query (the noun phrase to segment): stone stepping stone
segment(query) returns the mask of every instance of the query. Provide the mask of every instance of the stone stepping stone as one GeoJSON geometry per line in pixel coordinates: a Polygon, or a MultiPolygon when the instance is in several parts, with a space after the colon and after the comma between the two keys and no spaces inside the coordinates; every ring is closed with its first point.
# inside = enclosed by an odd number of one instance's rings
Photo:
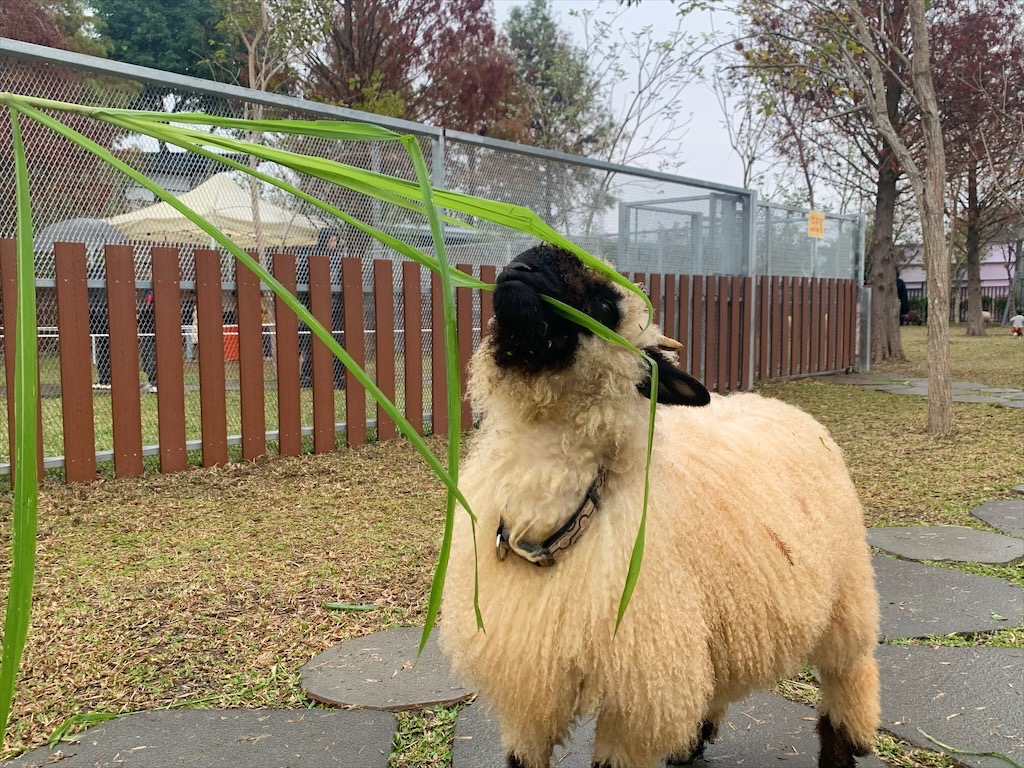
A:
{"type": "Polygon", "coordinates": [[[76,735],[73,742],[62,743],[52,752],[43,746],[8,764],[9,768],[121,768],[167,768],[172,765],[193,768],[222,768],[229,766],[259,768],[386,768],[397,723],[392,713],[299,709],[295,710],[190,710],[145,712],[125,715],[76,735]]]}
{"type": "Polygon", "coordinates": [[[988,631],[1018,626],[1024,618],[1024,590],[1014,584],[1001,579],[966,573],[952,569],[901,560],[876,554],[872,557],[880,600],[881,622],[881,638],[919,638],[928,636],[988,631]]]}
{"type": "Polygon", "coordinates": [[[334,706],[379,709],[397,711],[455,704],[471,697],[473,692],[463,687],[453,676],[448,659],[437,646],[435,630],[418,660],[417,654],[422,628],[404,627],[391,629],[340,643],[315,657],[300,669],[300,683],[307,696],[317,701],[334,706]]]}
{"type": "MultiPolygon", "coordinates": [[[[1024,650],[980,647],[962,648],[888,645],[877,650],[882,682],[882,728],[915,745],[935,751],[942,751],[922,734],[922,730],[944,744],[968,752],[1000,752],[1021,764],[1024,760],[1024,650]]],[[[1005,768],[1009,764],[994,757],[980,757],[956,754],[955,759],[969,768],[1005,768]]]]}
{"type": "Polygon", "coordinates": [[[1019,537],[1024,536],[1024,499],[1006,499],[987,502],[972,510],[971,515],[980,520],[1010,535],[1019,537]]]}
{"type": "MultiPolygon", "coordinates": [[[[817,768],[818,738],[815,729],[817,718],[815,710],[762,691],[731,706],[716,743],[708,745],[704,757],[690,764],[697,768],[711,766],[758,766],[781,765],[790,768],[817,768]]],[[[498,724],[486,707],[478,701],[461,712],[456,721],[452,768],[474,768],[505,765],[498,724]]],[[[593,745],[595,724],[593,718],[585,718],[577,724],[565,746],[556,748],[552,764],[561,768],[589,768],[593,745]]],[[[883,768],[883,764],[875,755],[858,759],[858,768],[883,768]]]]}
{"type": "Polygon", "coordinates": [[[868,530],[868,543],[872,546],[906,559],[1004,564],[1011,563],[1024,557],[1024,540],[993,533],[960,526],[909,526],[873,528],[868,530]]]}
{"type": "Polygon", "coordinates": [[[1014,487],[1012,490],[1019,494],[1024,495],[1024,484],[1022,484],[1014,487]]]}

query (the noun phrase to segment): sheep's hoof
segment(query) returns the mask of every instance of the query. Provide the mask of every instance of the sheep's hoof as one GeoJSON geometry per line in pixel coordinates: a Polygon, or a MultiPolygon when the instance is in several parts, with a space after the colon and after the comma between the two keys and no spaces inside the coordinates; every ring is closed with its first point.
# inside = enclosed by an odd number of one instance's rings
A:
{"type": "Polygon", "coordinates": [[[506,768],[524,768],[522,762],[513,754],[508,754],[506,762],[506,768]]]}
{"type": "Polygon", "coordinates": [[[686,765],[690,764],[703,755],[707,744],[713,742],[717,735],[717,729],[714,724],[708,721],[703,721],[701,728],[701,735],[699,740],[692,750],[687,753],[680,753],[666,757],[666,766],[672,766],[686,765]]]}
{"type": "Polygon", "coordinates": [[[856,747],[844,727],[836,729],[828,715],[824,715],[819,718],[817,726],[820,739],[820,751],[818,764],[819,768],[856,768],[855,755],[863,756],[868,753],[871,749],[860,749],[856,747]]]}

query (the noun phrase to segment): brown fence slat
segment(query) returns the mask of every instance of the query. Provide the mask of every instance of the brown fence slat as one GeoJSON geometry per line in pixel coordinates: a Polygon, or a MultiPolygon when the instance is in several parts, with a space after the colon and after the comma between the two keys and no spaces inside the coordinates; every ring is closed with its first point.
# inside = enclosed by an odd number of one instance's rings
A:
{"type": "Polygon", "coordinates": [[[819,346],[823,317],[820,300],[822,280],[818,279],[810,279],[809,284],[810,291],[809,300],[810,328],[810,342],[808,371],[813,374],[820,372],[819,346]]]}
{"type": "Polygon", "coordinates": [[[110,358],[114,468],[116,477],[137,477],[143,474],[142,436],[138,322],[134,250],[130,245],[105,245],[106,284],[110,358]]]}
{"type": "Polygon", "coordinates": [[[784,280],[780,275],[772,276],[772,305],[773,309],[772,332],[772,354],[770,379],[778,378],[785,375],[783,368],[783,354],[787,329],[783,304],[784,294],[783,290],[784,280]]]}
{"type": "Polygon", "coordinates": [[[163,474],[185,469],[187,462],[185,446],[184,376],[181,327],[180,262],[178,248],[154,247],[151,252],[154,299],[158,419],[158,429],[160,448],[160,469],[163,474]]]}
{"type": "MultiPolygon", "coordinates": [[[[314,454],[332,451],[335,445],[335,424],[334,355],[322,340],[313,335],[311,342],[312,371],[314,454]]],[[[332,329],[332,301],[329,257],[322,255],[309,255],[308,260],[311,314],[327,329],[332,329]]]]}
{"type": "Polygon", "coordinates": [[[226,386],[223,319],[223,301],[220,252],[210,249],[197,249],[195,255],[198,342],[202,453],[203,467],[221,466],[228,462],[226,403],[226,386]]]}
{"type": "Polygon", "coordinates": [[[403,280],[403,337],[405,418],[418,433],[423,433],[423,361],[421,267],[413,262],[406,262],[402,264],[403,280]]]}
{"type": "MultiPolygon", "coordinates": [[[[469,363],[473,352],[473,291],[468,288],[456,288],[456,303],[458,350],[460,369],[460,390],[461,395],[460,416],[460,424],[463,431],[472,425],[472,414],[470,402],[466,395],[467,389],[469,363]]],[[[472,274],[472,266],[465,264],[458,264],[456,268],[468,274],[472,274]]]]}
{"type": "MultiPolygon", "coordinates": [[[[14,442],[15,430],[14,407],[14,373],[17,291],[17,254],[15,241],[10,239],[1,239],[0,244],[0,280],[2,284],[5,364],[7,401],[12,487],[14,474],[14,442]]],[[[37,477],[41,478],[43,474],[43,437],[40,399],[37,415],[37,477]]],[[[37,391],[39,386],[37,377],[37,391]]]]}
{"type": "MultiPolygon", "coordinates": [[[[481,319],[480,334],[481,341],[488,332],[489,322],[493,315],[493,291],[489,290],[480,290],[480,315],[481,319]]],[[[481,267],[480,279],[485,283],[490,284],[494,284],[496,280],[497,268],[492,265],[485,265],[481,267]]]]}
{"type": "Polygon", "coordinates": [[[751,335],[751,329],[754,325],[753,314],[755,310],[754,297],[755,284],[753,277],[744,277],[742,281],[743,309],[742,320],[743,337],[741,357],[741,372],[740,384],[743,389],[748,390],[753,387],[756,365],[753,361],[753,349],[754,340],[751,335]]]}
{"type": "MultiPolygon", "coordinates": [[[[396,398],[395,364],[397,357],[395,346],[394,319],[394,290],[393,261],[378,259],[373,263],[374,285],[374,303],[376,342],[374,346],[376,366],[376,384],[393,404],[396,398]]],[[[378,441],[396,437],[395,423],[378,407],[376,411],[378,441]]]]}
{"type": "Polygon", "coordinates": [[[841,283],[838,279],[831,280],[831,287],[830,306],[831,326],[829,346],[829,364],[830,370],[836,370],[838,366],[839,334],[839,330],[841,327],[841,321],[839,315],[839,291],[841,283]]]}
{"type": "Polygon", "coordinates": [[[807,374],[812,373],[811,368],[811,329],[815,321],[812,311],[814,307],[813,300],[811,297],[811,292],[814,285],[814,280],[810,278],[802,278],[801,281],[804,285],[804,302],[802,306],[804,318],[804,335],[801,343],[803,347],[803,358],[804,362],[803,373],[807,374]]]}
{"type": "Polygon", "coordinates": [[[59,242],[54,244],[54,259],[58,323],[61,394],[65,472],[66,482],[93,482],[96,478],[95,440],[89,312],[86,282],[86,252],[84,243],[67,243],[59,242]]]}
{"type": "Polygon", "coordinates": [[[690,340],[692,356],[691,363],[691,372],[696,376],[710,389],[712,385],[710,374],[705,362],[706,352],[704,321],[707,311],[708,297],[707,278],[703,276],[694,276],[692,286],[690,336],[690,340]]]}
{"type": "Polygon", "coordinates": [[[855,356],[856,308],[856,287],[854,281],[846,281],[847,288],[846,297],[846,321],[845,344],[846,354],[843,368],[848,368],[853,366],[855,356]]]}
{"type": "Polygon", "coordinates": [[[676,311],[678,306],[676,292],[676,276],[672,274],[666,274],[663,276],[664,284],[664,292],[665,296],[661,326],[664,334],[670,338],[678,339],[676,320],[676,311]]]}
{"type": "Polygon", "coordinates": [[[822,363],[824,370],[831,371],[833,367],[832,347],[833,343],[835,317],[832,308],[832,288],[835,279],[826,279],[824,286],[822,312],[825,318],[824,332],[822,336],[822,363]]]}
{"type": "Polygon", "coordinates": [[[782,280],[781,303],[783,319],[782,334],[781,368],[780,375],[784,378],[791,376],[793,372],[791,355],[793,331],[793,322],[791,304],[791,278],[783,275],[782,280]]]}
{"type": "Polygon", "coordinates": [[[837,336],[837,369],[845,368],[846,364],[846,293],[846,281],[840,281],[839,286],[837,336]]]}
{"type": "Polygon", "coordinates": [[[703,281],[702,299],[704,306],[704,385],[709,389],[718,391],[718,373],[719,359],[718,336],[717,285],[716,277],[706,276],[703,281]]]}
{"type": "Polygon", "coordinates": [[[679,356],[679,365],[685,370],[692,372],[699,377],[699,351],[695,352],[694,342],[691,336],[691,287],[692,279],[690,275],[682,275],[679,279],[677,312],[678,324],[678,333],[677,340],[684,345],[679,356]]]}
{"type": "Polygon", "coordinates": [[[804,277],[794,277],[792,288],[792,315],[793,319],[791,357],[791,370],[793,374],[799,374],[803,372],[804,326],[804,277]]]}
{"type": "MultiPolygon", "coordinates": [[[[365,322],[362,287],[362,261],[357,258],[347,257],[342,259],[343,317],[346,350],[352,358],[355,364],[365,369],[365,322]]],[[[352,376],[346,375],[345,401],[346,405],[346,442],[350,447],[365,444],[367,437],[366,389],[352,376]]]]}
{"type": "MultiPolygon", "coordinates": [[[[274,304],[274,314],[276,345],[276,365],[278,408],[278,434],[279,454],[286,456],[296,456],[302,454],[300,366],[298,336],[298,319],[295,313],[279,296],[275,295],[274,304]]],[[[273,255],[273,270],[275,278],[292,294],[296,294],[296,257],[292,254],[278,253],[273,255]]]]}
{"type": "Polygon", "coordinates": [[[266,453],[266,429],[262,329],[262,311],[259,277],[239,263],[236,269],[236,283],[239,363],[241,433],[243,457],[250,462],[266,453]]]}
{"type": "Polygon", "coordinates": [[[649,280],[648,291],[654,310],[654,322],[661,324],[664,316],[664,302],[662,292],[662,282],[661,275],[656,273],[650,273],[649,280]]]}
{"type": "Polygon", "coordinates": [[[758,350],[758,367],[756,378],[763,381],[769,380],[771,376],[770,362],[771,344],[771,278],[765,275],[758,277],[759,306],[760,310],[757,332],[758,350]]]}
{"type": "Polygon", "coordinates": [[[818,361],[819,369],[823,371],[828,371],[829,369],[827,362],[827,342],[829,331],[828,304],[828,293],[829,279],[822,279],[820,282],[820,289],[818,299],[818,312],[820,316],[820,324],[818,354],[818,361]]]}
{"type": "Polygon", "coordinates": [[[750,334],[743,332],[742,322],[744,305],[743,298],[743,276],[732,276],[730,288],[731,301],[730,334],[729,338],[730,352],[729,383],[728,389],[733,390],[742,388],[744,378],[742,366],[744,359],[742,355],[742,340],[750,334]]]}
{"type": "Polygon", "coordinates": [[[440,277],[437,272],[431,272],[431,349],[432,393],[432,434],[446,434],[448,427],[446,388],[447,377],[445,366],[444,324],[442,289],[440,277]]]}
{"type": "Polygon", "coordinates": [[[719,276],[716,280],[719,299],[718,312],[718,362],[717,387],[719,392],[724,392],[730,389],[730,352],[729,344],[730,340],[729,331],[729,293],[730,277],[719,276]]]}

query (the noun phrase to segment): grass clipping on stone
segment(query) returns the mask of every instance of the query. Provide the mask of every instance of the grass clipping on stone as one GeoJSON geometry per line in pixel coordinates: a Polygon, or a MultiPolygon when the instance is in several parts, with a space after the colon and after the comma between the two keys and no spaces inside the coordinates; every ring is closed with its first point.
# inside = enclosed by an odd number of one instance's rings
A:
{"type": "MultiPolygon", "coordinates": [[[[11,569],[0,680],[0,736],[5,734],[32,607],[36,534],[35,422],[30,416],[38,406],[34,329],[32,228],[28,173],[18,120],[32,119],[117,169],[182,214],[267,285],[332,352],[379,405],[447,489],[443,535],[428,596],[420,650],[426,642],[438,615],[451,542],[457,500],[473,519],[471,507],[458,490],[460,442],[460,378],[453,288],[494,288],[447,265],[441,223],[473,228],[454,214],[502,225],[573,252],[583,263],[643,298],[653,318],[651,303],[639,288],[544,223],[534,212],[520,206],[434,189],[417,139],[376,126],[349,122],[316,120],[243,120],[199,114],[103,109],[2,92],[0,102],[8,108],[14,140],[18,218],[19,336],[14,375],[20,385],[15,391],[15,479],[11,569]],[[48,113],[81,115],[128,132],[144,135],[221,163],[274,186],[343,221],[387,247],[440,274],[442,287],[448,412],[447,466],[443,465],[404,416],[311,313],[255,259],[180,200],[108,150],[48,113]],[[273,176],[226,156],[224,152],[248,155],[336,185],[424,217],[429,224],[434,254],[422,251],[273,176]],[[416,173],[416,182],[191,127],[197,126],[265,135],[294,135],[343,141],[399,143],[404,147],[416,173]]],[[[621,598],[619,621],[626,609],[642,563],[647,491],[645,486],[643,512],[621,598]]],[[[639,351],[625,340],[570,307],[554,307],[607,340],[639,351]]],[[[654,397],[652,393],[649,435],[653,434],[654,397]]],[[[483,628],[478,602],[474,600],[478,627],[483,628]]],[[[97,567],[102,570],[105,553],[100,550],[97,567]]]]}

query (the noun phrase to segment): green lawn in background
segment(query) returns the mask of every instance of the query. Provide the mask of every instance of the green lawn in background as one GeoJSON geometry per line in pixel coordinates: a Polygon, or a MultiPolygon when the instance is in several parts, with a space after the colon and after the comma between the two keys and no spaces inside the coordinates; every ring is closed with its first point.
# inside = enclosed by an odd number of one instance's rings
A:
{"type": "MultiPolygon", "coordinates": [[[[296,671],[314,655],[341,640],[394,626],[421,623],[443,523],[445,493],[435,476],[404,440],[396,440],[322,455],[234,463],[226,467],[70,486],[48,480],[41,490],[36,604],[4,759],[42,742],[67,718],[77,713],[134,711],[170,706],[235,707],[306,707],[296,671]],[[349,613],[327,610],[329,601],[378,606],[376,610],[349,613]]],[[[763,386],[759,391],[803,407],[827,426],[845,453],[870,524],[950,523],[983,527],[968,511],[985,500],[1009,497],[1024,465],[1024,410],[981,404],[956,404],[957,434],[940,440],[925,433],[925,400],[810,379],[763,386]]],[[[444,768],[452,739],[451,711],[404,714],[392,759],[392,768],[444,768]]],[[[954,376],[1004,386],[1012,370],[1024,371],[1024,343],[995,335],[954,343],[954,376]]],[[[879,748],[889,765],[921,768],[952,764],[883,737],[879,748]]],[[[1011,627],[1001,633],[955,641],[1024,647],[1024,629],[1011,627]]],[[[906,328],[903,335],[912,361],[892,369],[910,371],[923,347],[925,328],[906,328]]],[[[1020,567],[973,569],[1024,585],[1020,567]]],[[[0,541],[10,541],[9,504],[0,510],[0,541]]],[[[444,439],[427,439],[436,455],[445,455],[444,439]]],[[[0,578],[7,579],[8,558],[0,558],[0,578]]],[[[814,697],[813,683],[803,682],[803,694],[814,697]]]]}

